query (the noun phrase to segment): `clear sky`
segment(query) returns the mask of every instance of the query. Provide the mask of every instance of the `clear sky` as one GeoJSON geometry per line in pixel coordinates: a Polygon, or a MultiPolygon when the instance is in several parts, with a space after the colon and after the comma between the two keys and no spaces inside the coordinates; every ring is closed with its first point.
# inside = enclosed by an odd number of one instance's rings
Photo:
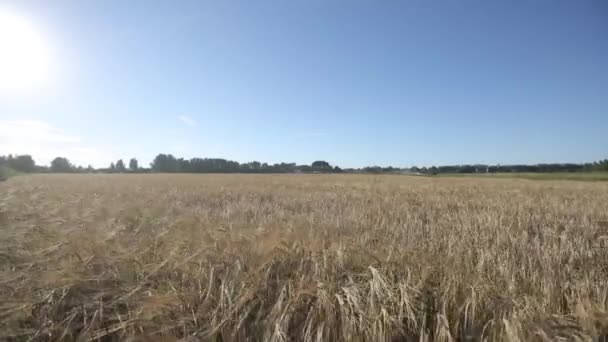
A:
{"type": "Polygon", "coordinates": [[[192,1],[128,1],[0,0],[0,10],[28,21],[47,45],[45,81],[25,89],[0,91],[0,153],[32,153],[40,164],[60,154],[84,165],[107,166],[114,159],[136,157],[146,164],[158,153],[172,153],[181,157],[218,157],[240,161],[309,163],[320,158],[344,167],[372,165],[395,166],[478,163],[584,162],[608,157],[608,1],[540,0],[518,1],[417,0],[389,1],[356,0],[192,1]]]}

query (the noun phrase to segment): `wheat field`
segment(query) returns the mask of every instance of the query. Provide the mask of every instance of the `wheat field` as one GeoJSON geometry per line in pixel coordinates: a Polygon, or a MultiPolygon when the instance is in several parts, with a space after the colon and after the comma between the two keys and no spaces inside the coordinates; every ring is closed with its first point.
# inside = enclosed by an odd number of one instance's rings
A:
{"type": "Polygon", "coordinates": [[[353,175],[41,175],[16,177],[0,184],[0,340],[99,341],[484,341],[602,341],[608,339],[608,240],[608,182],[536,181],[517,179],[450,178],[353,175]]]}

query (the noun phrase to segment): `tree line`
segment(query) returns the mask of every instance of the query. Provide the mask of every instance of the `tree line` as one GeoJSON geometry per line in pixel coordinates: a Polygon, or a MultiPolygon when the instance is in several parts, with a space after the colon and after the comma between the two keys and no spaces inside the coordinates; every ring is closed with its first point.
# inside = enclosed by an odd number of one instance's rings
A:
{"type": "Polygon", "coordinates": [[[529,165],[525,164],[505,165],[487,165],[483,164],[469,165],[435,166],[427,168],[419,168],[415,167],[411,168],[412,171],[432,174],[451,173],[540,173],[563,172],[579,172],[602,171],[608,171],[608,159],[590,163],[583,163],[579,164],[571,163],[554,163],[529,165]]]}
{"type": "Polygon", "coordinates": [[[244,163],[218,158],[194,158],[188,159],[178,158],[170,154],[158,154],[148,168],[140,167],[137,158],[131,158],[127,164],[121,159],[111,163],[108,168],[94,168],[90,165],[86,167],[73,165],[66,157],[58,157],[52,160],[49,166],[38,166],[30,155],[14,155],[0,156],[0,168],[7,168],[24,173],[44,172],[63,173],[90,173],[94,172],[107,173],[142,173],[151,172],[174,173],[345,173],[371,173],[375,174],[390,173],[410,173],[429,174],[454,173],[487,173],[530,172],[534,173],[565,172],[608,171],[608,159],[598,161],[590,163],[561,163],[526,165],[488,165],[484,164],[419,167],[404,168],[372,166],[361,168],[351,168],[343,169],[338,166],[333,166],[326,161],[320,160],[314,162],[309,165],[299,165],[295,163],[279,163],[271,164],[254,161],[244,163]]]}
{"type": "Polygon", "coordinates": [[[327,161],[316,161],[309,165],[298,165],[295,163],[283,163],[271,164],[254,161],[246,163],[239,163],[234,161],[217,158],[193,158],[188,160],[183,158],[177,158],[170,154],[158,154],[151,164],[151,170],[157,172],[167,172],[172,173],[176,172],[197,173],[284,173],[307,172],[343,172],[338,166],[332,167],[327,161]]]}
{"type": "Polygon", "coordinates": [[[343,171],[337,166],[333,166],[325,161],[316,161],[309,165],[298,165],[294,163],[281,163],[271,164],[255,161],[244,163],[218,158],[195,158],[189,159],[177,158],[170,154],[158,154],[148,168],[140,166],[137,158],[131,158],[127,166],[122,159],[112,162],[105,168],[94,168],[90,165],[86,167],[73,165],[66,157],[57,157],[51,161],[49,166],[36,165],[34,159],[29,155],[16,155],[0,156],[0,167],[7,167],[18,172],[29,173],[37,172],[42,173],[46,172],[59,173],[88,173],[92,172],[109,173],[147,173],[151,172],[174,173],[285,173],[312,172],[337,173],[343,171]]]}

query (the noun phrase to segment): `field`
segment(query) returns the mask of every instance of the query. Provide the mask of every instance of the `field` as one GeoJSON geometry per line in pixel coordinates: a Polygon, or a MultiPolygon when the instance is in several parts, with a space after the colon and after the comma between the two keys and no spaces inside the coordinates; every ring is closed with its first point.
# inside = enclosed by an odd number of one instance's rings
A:
{"type": "Polygon", "coordinates": [[[439,174],[442,177],[475,177],[498,178],[516,178],[534,180],[567,180],[590,181],[608,181],[608,172],[600,171],[595,172],[562,172],[540,173],[494,173],[484,174],[486,173],[474,174],[461,173],[459,174],[455,173],[439,174]]]}
{"type": "Polygon", "coordinates": [[[28,340],[243,341],[548,341],[562,340],[601,341],[608,337],[608,182],[536,181],[524,179],[338,175],[44,175],[13,177],[0,185],[0,339],[28,340]]]}

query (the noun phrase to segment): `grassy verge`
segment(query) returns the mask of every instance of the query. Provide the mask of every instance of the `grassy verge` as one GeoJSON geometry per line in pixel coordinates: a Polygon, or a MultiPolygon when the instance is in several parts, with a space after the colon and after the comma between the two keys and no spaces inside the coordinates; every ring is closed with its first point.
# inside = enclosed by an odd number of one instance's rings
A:
{"type": "Polygon", "coordinates": [[[16,175],[18,175],[18,172],[12,169],[5,166],[0,166],[0,181],[7,180],[7,179],[16,175]]]}

